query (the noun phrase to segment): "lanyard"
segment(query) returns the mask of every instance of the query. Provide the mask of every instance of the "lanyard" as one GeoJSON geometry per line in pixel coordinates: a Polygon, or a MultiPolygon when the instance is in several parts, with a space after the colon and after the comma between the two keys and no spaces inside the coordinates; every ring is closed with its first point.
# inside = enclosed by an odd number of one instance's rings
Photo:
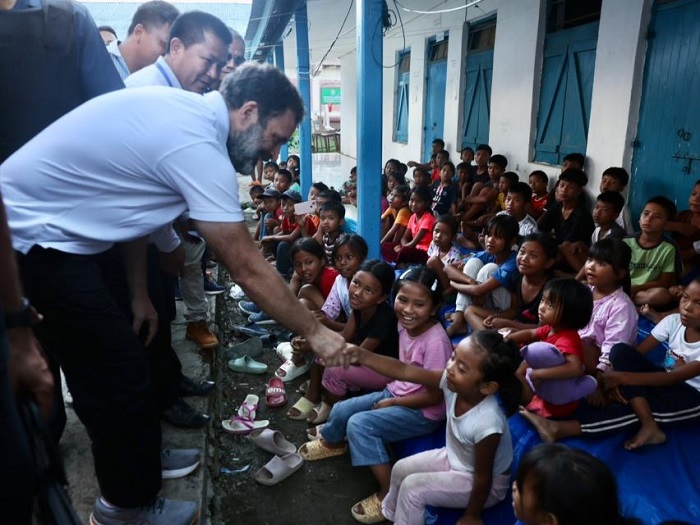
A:
{"type": "Polygon", "coordinates": [[[160,63],[156,62],[155,64],[165,79],[169,87],[174,87],[174,86],[171,80],[166,71],[160,63]]]}

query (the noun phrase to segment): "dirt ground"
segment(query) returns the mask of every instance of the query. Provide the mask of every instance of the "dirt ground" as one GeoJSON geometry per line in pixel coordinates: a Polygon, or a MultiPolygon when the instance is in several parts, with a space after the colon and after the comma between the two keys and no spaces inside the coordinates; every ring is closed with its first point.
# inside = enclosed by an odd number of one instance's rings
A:
{"type": "MultiPolygon", "coordinates": [[[[220,421],[231,416],[249,393],[260,396],[260,406],[257,419],[270,419],[270,429],[279,430],[297,447],[306,441],[307,423],[288,419],[285,414],[301,395],[297,390],[308,375],[286,384],[288,402],[285,407],[269,408],[265,406],[265,386],[281,363],[272,344],[265,346],[262,355],[254,359],[268,364],[268,372],[262,375],[236,373],[228,369],[225,348],[243,339],[236,336],[231,326],[246,323],[246,316],[240,312],[235,301],[228,297],[217,303],[219,331],[224,344],[216,357],[213,370],[218,387],[213,409],[216,419],[209,435],[211,489],[213,496],[210,510],[212,525],[252,524],[259,525],[275,524],[348,525],[357,523],[350,514],[350,507],[376,490],[375,482],[368,468],[352,468],[348,455],[306,464],[300,470],[278,485],[269,487],[258,484],[252,476],[273,456],[253,445],[248,438],[224,433],[220,421]]],[[[278,325],[267,326],[281,341],[288,340],[288,334],[278,325]]],[[[220,282],[225,282],[226,276],[220,275],[220,282]]]]}

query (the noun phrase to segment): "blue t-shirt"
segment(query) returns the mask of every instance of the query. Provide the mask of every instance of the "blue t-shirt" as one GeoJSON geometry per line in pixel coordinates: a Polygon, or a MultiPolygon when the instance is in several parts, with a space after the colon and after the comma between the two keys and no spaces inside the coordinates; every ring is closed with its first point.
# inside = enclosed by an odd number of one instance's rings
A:
{"type": "MultiPolygon", "coordinates": [[[[515,251],[511,251],[508,257],[492,275],[500,284],[502,287],[511,288],[514,280],[518,274],[516,259],[517,254],[515,251]]],[[[486,251],[478,251],[471,256],[477,258],[485,264],[496,262],[496,256],[491,254],[486,251]]]]}

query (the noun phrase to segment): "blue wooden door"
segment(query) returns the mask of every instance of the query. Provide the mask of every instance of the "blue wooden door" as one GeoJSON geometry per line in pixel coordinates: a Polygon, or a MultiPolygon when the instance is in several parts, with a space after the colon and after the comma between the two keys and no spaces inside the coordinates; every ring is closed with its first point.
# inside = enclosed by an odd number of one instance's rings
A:
{"type": "Polygon", "coordinates": [[[649,34],[650,39],[646,62],[639,125],[634,147],[630,193],[630,202],[633,215],[638,216],[646,200],[661,193],[674,200],[680,209],[687,209],[688,197],[694,182],[700,178],[700,52],[700,0],[678,0],[670,3],[657,3],[654,8],[649,34]]]}
{"type": "Polygon", "coordinates": [[[535,147],[535,161],[556,165],[561,164],[565,155],[575,152],[585,154],[590,113],[598,30],[598,22],[584,25],[547,35],[545,45],[535,147]]]}
{"type": "Polygon", "coordinates": [[[428,60],[425,95],[424,132],[424,159],[427,163],[430,158],[432,147],[432,141],[437,138],[443,138],[447,63],[447,39],[440,42],[429,42],[427,55],[428,60]]]}
{"type": "Polygon", "coordinates": [[[470,54],[467,59],[466,66],[466,90],[464,102],[464,131],[462,141],[462,147],[475,147],[480,144],[487,144],[489,139],[490,107],[490,100],[493,66],[493,50],[470,54]]]}

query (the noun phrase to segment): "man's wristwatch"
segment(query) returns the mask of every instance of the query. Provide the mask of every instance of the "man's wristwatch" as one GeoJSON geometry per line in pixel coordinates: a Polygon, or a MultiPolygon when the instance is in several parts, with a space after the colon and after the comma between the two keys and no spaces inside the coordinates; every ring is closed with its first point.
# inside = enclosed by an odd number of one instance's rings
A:
{"type": "Polygon", "coordinates": [[[25,297],[22,301],[20,310],[13,313],[4,313],[4,324],[7,329],[22,327],[30,327],[33,323],[32,309],[29,300],[25,297]]]}

